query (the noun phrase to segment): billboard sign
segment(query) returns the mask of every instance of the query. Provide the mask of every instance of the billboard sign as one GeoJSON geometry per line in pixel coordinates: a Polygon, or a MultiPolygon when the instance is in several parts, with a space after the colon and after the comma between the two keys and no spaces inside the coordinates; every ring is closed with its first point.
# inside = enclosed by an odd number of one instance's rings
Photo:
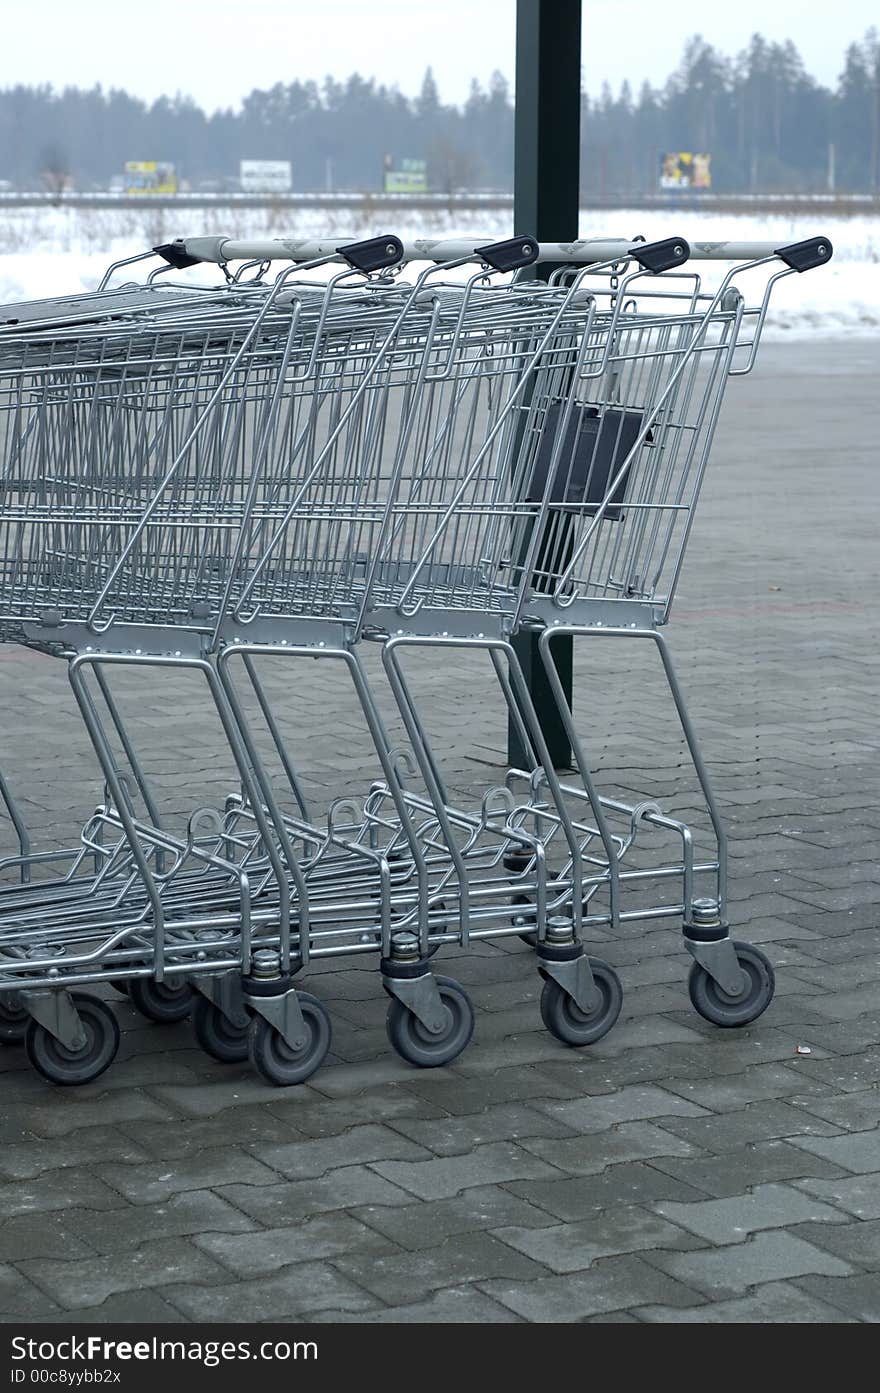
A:
{"type": "Polygon", "coordinates": [[[661,160],[659,183],[662,190],[706,190],[711,188],[711,155],[707,153],[673,152],[662,155],[661,160]]]}
{"type": "Polygon", "coordinates": [[[290,193],[292,186],[292,175],[291,162],[284,160],[240,160],[240,183],[242,191],[246,193],[290,193]]]}
{"type": "Polygon", "coordinates": [[[154,161],[128,161],[125,165],[125,192],[130,195],[146,195],[150,196],[174,194],[178,192],[178,183],[174,165],[166,162],[154,161]]]}
{"type": "Polygon", "coordinates": [[[423,194],[428,192],[427,163],[424,159],[402,159],[395,164],[394,158],[386,154],[384,162],[384,172],[383,189],[386,194],[423,194]]]}

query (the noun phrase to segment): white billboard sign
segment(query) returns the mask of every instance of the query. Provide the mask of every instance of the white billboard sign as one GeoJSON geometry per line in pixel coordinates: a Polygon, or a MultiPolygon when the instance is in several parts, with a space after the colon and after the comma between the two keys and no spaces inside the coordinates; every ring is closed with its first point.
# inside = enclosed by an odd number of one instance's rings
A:
{"type": "Polygon", "coordinates": [[[240,182],[243,193],[289,193],[292,186],[292,174],[290,161],[276,160],[241,160],[240,165],[240,182]]]}

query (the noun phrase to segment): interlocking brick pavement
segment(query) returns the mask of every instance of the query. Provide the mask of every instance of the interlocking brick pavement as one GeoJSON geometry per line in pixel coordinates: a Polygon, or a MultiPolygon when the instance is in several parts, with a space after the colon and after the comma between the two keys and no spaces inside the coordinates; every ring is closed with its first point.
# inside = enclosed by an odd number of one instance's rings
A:
{"type": "MultiPolygon", "coordinates": [[[[591,1051],[568,1051],[541,1028],[533,958],[519,942],[442,954],[444,970],[467,985],[478,1011],[470,1048],[445,1071],[417,1072],[389,1052],[374,963],[360,958],[315,969],[308,986],[327,1002],[335,1026],[331,1058],[306,1086],[285,1093],[262,1084],[245,1068],[217,1065],[195,1047],[188,1026],[154,1027],[113,996],[125,1040],[108,1074],[83,1090],[52,1091],[12,1048],[0,1051],[0,1311],[4,1320],[175,1320],[859,1322],[880,1320],[880,857],[880,657],[872,596],[878,577],[880,344],[867,340],[766,343],[753,376],[730,386],[669,637],[731,835],[731,914],[737,935],[763,945],[776,966],[779,994],[763,1019],[741,1031],[716,1031],[689,1009],[680,934],[670,921],[625,924],[619,936],[597,935],[597,951],[618,968],[626,991],[623,1018],[591,1051]]],[[[578,655],[578,711],[600,784],[706,824],[679,730],[648,655],[609,643],[578,655]]],[[[5,769],[39,846],[68,845],[102,791],[60,662],[8,646],[0,651],[5,769]]],[[[181,679],[145,688],[129,680],[119,686],[166,813],[173,818],[222,797],[234,782],[199,693],[181,679]]],[[[443,661],[413,660],[412,678],[450,785],[466,800],[503,775],[504,724],[500,701],[473,660],[456,652],[443,661]]],[[[309,793],[320,808],[336,793],[362,791],[374,773],[354,703],[332,676],[305,666],[280,672],[272,689],[302,758],[309,793]]]]}

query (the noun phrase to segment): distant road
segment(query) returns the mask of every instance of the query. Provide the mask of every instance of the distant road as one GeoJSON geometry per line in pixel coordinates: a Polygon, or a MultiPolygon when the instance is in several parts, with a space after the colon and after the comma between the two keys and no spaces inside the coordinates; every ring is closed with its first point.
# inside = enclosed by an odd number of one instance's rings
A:
{"type": "MultiPolygon", "coordinates": [[[[332,209],[366,213],[416,211],[507,211],[513,207],[513,195],[501,193],[394,195],[361,192],[277,194],[183,193],[171,196],[123,195],[106,192],[65,194],[60,198],[42,193],[0,193],[0,208],[60,208],[116,210],[157,209],[211,209],[320,210],[332,209]]],[[[880,197],[870,195],[714,194],[660,194],[598,195],[584,199],[583,210],[612,209],[643,210],[653,209],[715,211],[734,213],[822,211],[840,216],[880,214],[880,197]]]]}

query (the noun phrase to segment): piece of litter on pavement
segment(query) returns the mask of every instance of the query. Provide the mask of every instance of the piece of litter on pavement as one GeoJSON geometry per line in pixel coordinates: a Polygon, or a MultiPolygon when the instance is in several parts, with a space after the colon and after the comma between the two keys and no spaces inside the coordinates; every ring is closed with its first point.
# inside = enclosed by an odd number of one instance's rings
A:
{"type": "Polygon", "coordinates": [[[812,1051],[810,1046],[805,1044],[798,1044],[796,1047],[796,1053],[802,1055],[809,1055],[812,1051]]]}

